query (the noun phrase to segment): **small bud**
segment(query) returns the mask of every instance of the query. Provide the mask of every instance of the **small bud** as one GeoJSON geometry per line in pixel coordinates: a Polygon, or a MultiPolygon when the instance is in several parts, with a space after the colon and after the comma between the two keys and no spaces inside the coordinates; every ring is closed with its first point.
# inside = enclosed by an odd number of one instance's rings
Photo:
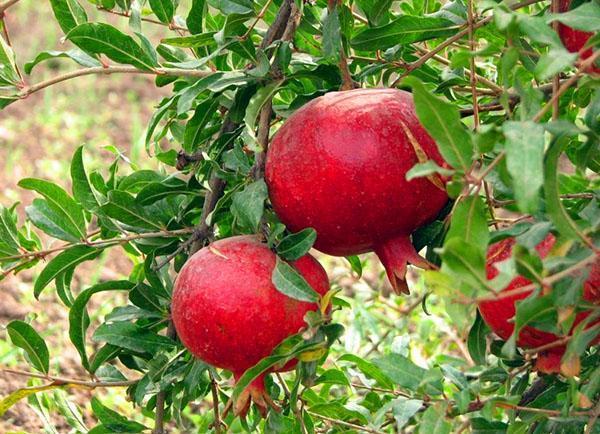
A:
{"type": "Polygon", "coordinates": [[[561,362],[560,370],[563,375],[567,377],[572,377],[577,376],[580,372],[581,366],[580,359],[578,355],[571,354],[564,357],[561,362]]]}

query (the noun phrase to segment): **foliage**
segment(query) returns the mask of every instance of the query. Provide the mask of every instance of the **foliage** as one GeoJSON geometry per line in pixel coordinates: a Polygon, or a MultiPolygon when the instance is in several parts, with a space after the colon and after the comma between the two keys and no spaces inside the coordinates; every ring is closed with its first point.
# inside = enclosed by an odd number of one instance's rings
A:
{"type": "MultiPolygon", "coordinates": [[[[580,328],[568,342],[567,358],[577,368],[574,376],[540,376],[531,370],[531,353],[492,337],[475,309],[475,302],[502,288],[517,273],[531,268],[543,279],[536,286],[554,285],[553,296],[527,299],[516,312],[516,327],[535,321],[536,328],[568,331],[581,300],[582,275],[564,270],[578,271],[599,251],[600,81],[577,67],[577,56],[566,51],[551,24],[559,20],[584,31],[598,31],[600,4],[590,0],[565,14],[553,14],[547,1],[526,1],[521,3],[358,0],[301,2],[287,0],[50,0],[49,4],[69,46],[65,52],[43,51],[23,67],[28,75],[53,58],[78,64],[73,72],[27,85],[5,32],[0,38],[0,108],[67,79],[92,74],[136,73],[154,76],[155,86],[168,87],[173,91],[159,102],[146,130],[145,145],[149,157],[161,163],[157,170],[141,169],[119,152],[109,167],[91,171],[84,165],[85,147],[78,148],[71,160],[71,192],[49,180],[21,179],[19,186],[39,196],[25,207],[26,221],[18,219],[15,205],[0,208],[0,264],[3,278],[39,264],[41,270],[32,289],[36,298],[53,289],[69,313],[69,336],[81,358],[81,365],[94,378],[83,387],[123,387],[132,403],[156,421],[155,432],[161,432],[163,419],[182,430],[223,431],[207,403],[221,401],[221,410],[251,379],[275,364],[297,357],[301,360],[296,370],[270,382],[270,394],[283,406],[263,421],[253,412],[244,422],[228,414],[222,420],[233,431],[289,432],[388,432],[448,433],[470,428],[472,432],[598,432],[598,406],[590,411],[600,392],[600,352],[585,347],[598,335],[598,327],[580,328]],[[334,308],[330,316],[350,327],[331,322],[324,307],[321,316],[307,317],[307,331],[284,342],[275,353],[244,375],[235,389],[226,374],[193,359],[168,328],[172,279],[191,253],[211,239],[261,231],[280,257],[272,280],[288,297],[315,301],[316,294],[285,261],[300,258],[314,243],[315,233],[310,229],[292,235],[278,221],[269,204],[262,169],[268,138],[297,107],[327,92],[358,85],[365,87],[398,86],[413,92],[419,118],[452,168],[419,163],[408,176],[427,176],[437,172],[449,178],[448,191],[454,201],[441,217],[412,236],[418,248],[426,249],[427,257],[442,269],[421,273],[414,304],[375,295],[371,305],[393,304],[399,321],[415,320],[425,341],[438,325],[424,318],[428,304],[459,329],[450,356],[442,351],[424,361],[412,356],[407,341],[386,341],[387,334],[371,350],[357,354],[343,350],[340,341],[365,337],[369,328],[360,330],[351,320],[363,316],[373,329],[398,325],[383,314],[372,315],[359,297],[335,287],[330,294],[334,308]],[[100,260],[111,249],[122,249],[132,265],[128,279],[101,282],[78,293],[71,291],[73,277],[83,262],[100,260]],[[485,251],[491,242],[515,235],[520,248],[496,280],[485,280],[485,251]],[[91,320],[88,303],[97,292],[118,291],[126,296],[99,324],[91,320]],[[562,255],[541,261],[531,252],[550,230],[558,236],[562,255]],[[129,26],[126,32],[105,22],[89,22],[87,11],[94,6],[109,14],[124,16],[129,26]],[[148,26],[168,25],[174,36],[155,41],[145,36],[148,26]],[[186,408],[198,402],[204,411],[194,418],[186,408]]],[[[32,369],[51,383],[12,392],[0,402],[0,415],[20,398],[41,409],[40,399],[54,389],[68,389],[79,383],[53,376],[50,360],[58,357],[35,330],[35,322],[14,321],[6,327],[13,346],[21,348],[32,369]]],[[[88,431],[80,417],[65,417],[75,432],[148,432],[148,418],[132,421],[94,398],[90,404],[98,424],[88,431]]],[[[353,271],[360,275],[366,259],[347,258],[353,271]]],[[[59,409],[64,396],[52,391],[59,409]]],[[[596,305],[589,323],[600,315],[596,305]]]]}

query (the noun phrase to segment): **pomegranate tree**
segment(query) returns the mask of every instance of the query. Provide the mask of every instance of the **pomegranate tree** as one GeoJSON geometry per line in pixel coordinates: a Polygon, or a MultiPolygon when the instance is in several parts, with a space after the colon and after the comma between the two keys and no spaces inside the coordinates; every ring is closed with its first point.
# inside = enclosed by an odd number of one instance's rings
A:
{"type": "MultiPolygon", "coordinates": [[[[189,259],[179,273],[174,288],[172,306],[172,316],[178,335],[183,343],[195,356],[212,365],[232,371],[237,382],[245,371],[270,354],[285,338],[298,332],[305,326],[304,316],[308,311],[318,309],[317,304],[299,301],[286,296],[277,290],[271,282],[272,273],[276,263],[276,255],[255,236],[237,236],[218,241],[200,250],[189,259]]],[[[322,295],[329,290],[327,274],[319,263],[310,255],[306,255],[290,264],[300,273],[316,292],[322,295]]],[[[241,415],[246,414],[252,400],[263,414],[272,402],[265,389],[263,374],[253,381],[234,404],[234,413],[241,415]]],[[[292,362],[275,370],[282,371],[291,369],[296,362],[292,362]]]]}
{"type": "MultiPolygon", "coordinates": [[[[527,291],[479,303],[479,310],[484,320],[499,337],[505,340],[509,339],[515,329],[513,319],[516,312],[515,303],[529,296],[533,291],[527,291]]],[[[508,238],[493,245],[489,248],[487,258],[487,277],[490,281],[500,273],[494,265],[511,257],[515,238],[508,238]]],[[[554,343],[561,338],[554,334],[540,330],[530,326],[525,326],[520,332],[517,339],[517,344],[524,348],[536,348],[554,343]]],[[[546,373],[556,373],[560,372],[561,359],[566,349],[566,345],[557,345],[537,353],[536,368],[540,371],[546,373]]],[[[592,266],[588,277],[584,285],[583,297],[585,301],[593,303],[600,303],[600,261],[596,261],[592,266]]],[[[536,247],[537,252],[542,259],[549,254],[555,243],[555,237],[550,234],[536,247]]],[[[532,282],[522,276],[516,276],[502,292],[511,291],[528,285],[532,282]]],[[[573,326],[570,331],[571,334],[574,328],[590,314],[590,310],[577,313],[573,326]]]]}
{"type": "MultiPolygon", "coordinates": [[[[574,29],[564,24],[560,23],[558,29],[560,38],[567,50],[574,53],[577,53],[581,51],[588,41],[594,34],[592,33],[574,29]]],[[[572,7],[574,2],[571,0],[560,0],[559,7],[559,12],[566,12],[573,8],[572,7]]],[[[589,48],[580,53],[580,58],[584,60],[590,57],[593,52],[592,48],[589,48]]],[[[600,75],[600,66],[592,66],[589,71],[600,75]]]]}
{"type": "Polygon", "coordinates": [[[332,92],[313,100],[294,113],[277,132],[268,151],[266,166],[266,180],[272,205],[282,222],[293,232],[312,226],[317,232],[316,248],[325,253],[338,256],[353,255],[371,251],[376,253],[386,269],[387,275],[396,292],[407,292],[405,276],[407,262],[427,268],[428,262],[420,257],[411,243],[410,236],[413,231],[434,219],[448,200],[443,180],[436,175],[406,181],[406,174],[415,164],[430,159],[439,165],[445,164],[435,143],[417,120],[411,93],[393,89],[360,89],[340,92],[332,92]]]}

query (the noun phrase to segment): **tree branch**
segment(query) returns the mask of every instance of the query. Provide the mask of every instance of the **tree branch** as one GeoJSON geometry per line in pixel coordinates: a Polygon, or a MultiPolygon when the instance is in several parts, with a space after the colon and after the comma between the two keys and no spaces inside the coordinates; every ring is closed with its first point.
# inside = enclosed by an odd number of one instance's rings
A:
{"type": "Polygon", "coordinates": [[[0,372],[32,378],[38,378],[47,380],[52,382],[53,385],[63,385],[69,387],[77,386],[90,388],[107,387],[127,387],[135,384],[140,380],[131,380],[110,382],[90,381],[47,375],[31,372],[8,368],[1,368],[0,372]]]}
{"type": "MultiPolygon", "coordinates": [[[[561,271],[542,279],[541,286],[550,286],[554,283],[577,272],[582,269],[594,263],[597,259],[597,254],[591,254],[583,260],[561,271]]],[[[512,290],[505,291],[491,295],[477,298],[471,301],[478,303],[484,301],[491,301],[513,296],[529,292],[539,287],[541,285],[537,283],[534,283],[512,290]]]]}
{"type": "MultiPolygon", "coordinates": [[[[152,434],[164,434],[164,419],[165,411],[166,391],[162,390],[157,394],[155,413],[155,425],[152,434]]],[[[178,339],[177,338],[176,330],[172,320],[170,320],[168,326],[166,336],[174,340],[178,339]]]]}
{"type": "Polygon", "coordinates": [[[104,74],[108,75],[117,73],[134,74],[159,75],[186,77],[195,77],[202,78],[214,73],[213,71],[193,70],[188,70],[173,68],[156,68],[152,70],[141,70],[132,66],[100,66],[75,70],[26,87],[16,96],[22,99],[27,97],[33,93],[55,84],[75,78],[87,75],[104,74]]]}
{"type": "Polygon", "coordinates": [[[7,1],[1,4],[0,5],[0,16],[3,16],[4,12],[10,7],[17,3],[20,0],[7,0],[7,1]]]}
{"type": "MultiPolygon", "coordinates": [[[[293,38],[298,24],[301,17],[300,12],[293,0],[284,0],[280,8],[276,19],[267,34],[261,45],[265,44],[267,46],[272,43],[271,38],[275,38],[280,37],[282,41],[290,42],[293,38]]],[[[272,99],[268,99],[262,108],[259,115],[259,121],[257,135],[257,141],[261,149],[260,151],[255,153],[255,161],[251,170],[252,177],[256,180],[264,177],[266,158],[269,143],[270,121],[272,114],[272,99]]],[[[271,75],[277,78],[281,77],[281,70],[278,62],[275,61],[272,67],[271,75]]]]}
{"type": "MultiPolygon", "coordinates": [[[[180,31],[189,32],[187,28],[175,25],[174,23],[164,23],[160,21],[145,17],[141,17],[141,21],[163,26],[167,27],[171,30],[176,30],[180,31]]],[[[115,15],[129,18],[132,15],[128,12],[121,12],[113,10],[100,6],[96,8],[101,11],[115,15]]]]}
{"type": "Polygon", "coordinates": [[[555,103],[571,86],[575,84],[578,80],[589,68],[593,66],[596,60],[600,58],[600,50],[597,50],[588,58],[580,64],[576,73],[564,82],[552,96],[548,103],[541,108],[538,113],[534,117],[532,121],[539,122],[546,113],[553,107],[555,103]]]}
{"type": "Polygon", "coordinates": [[[72,247],[85,245],[95,247],[100,247],[123,243],[139,239],[169,237],[173,237],[188,234],[193,232],[194,228],[186,228],[182,229],[169,231],[170,230],[166,230],[155,232],[150,232],[128,235],[124,237],[109,239],[103,239],[92,241],[84,241],[73,243],[69,243],[50,249],[31,252],[28,252],[18,255],[0,257],[0,262],[16,260],[34,257],[39,258],[43,258],[50,254],[65,250],[72,247]]]}
{"type": "MultiPolygon", "coordinates": [[[[414,70],[418,68],[444,49],[461,39],[469,33],[468,24],[460,31],[425,54],[417,60],[407,66],[407,70],[399,77],[394,82],[391,87],[395,87],[400,81],[414,70]]],[[[543,1],[544,0],[526,0],[510,6],[510,9],[515,10],[543,1]]],[[[489,23],[493,20],[493,14],[473,24],[472,27],[473,31],[489,23]]]]}

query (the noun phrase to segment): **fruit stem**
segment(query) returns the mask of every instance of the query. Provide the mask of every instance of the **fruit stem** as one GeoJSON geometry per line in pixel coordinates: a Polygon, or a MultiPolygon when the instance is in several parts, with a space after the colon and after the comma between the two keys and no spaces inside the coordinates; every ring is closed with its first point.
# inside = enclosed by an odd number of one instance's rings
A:
{"type": "Polygon", "coordinates": [[[435,269],[437,267],[418,254],[413,245],[409,236],[400,236],[386,241],[376,247],[374,250],[386,270],[387,276],[395,292],[398,294],[402,293],[409,294],[409,290],[405,279],[408,263],[424,269],[435,269]]]}

